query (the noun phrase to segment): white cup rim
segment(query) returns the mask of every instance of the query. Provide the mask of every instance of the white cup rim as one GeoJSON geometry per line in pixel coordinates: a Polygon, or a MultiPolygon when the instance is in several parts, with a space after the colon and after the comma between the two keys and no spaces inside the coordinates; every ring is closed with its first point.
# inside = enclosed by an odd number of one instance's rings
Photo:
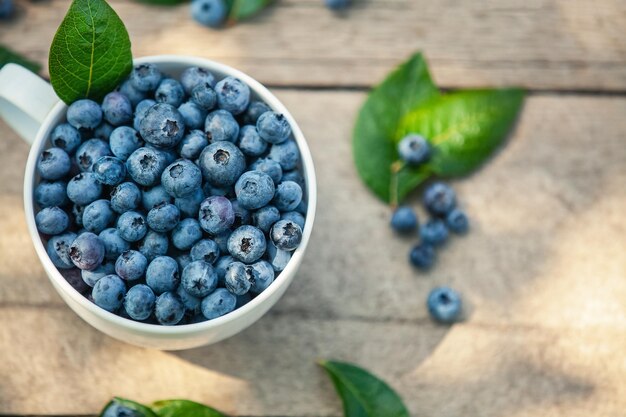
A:
{"type": "Polygon", "coordinates": [[[206,68],[213,72],[237,77],[246,83],[254,93],[274,110],[283,114],[290,123],[294,138],[300,151],[303,174],[307,188],[307,212],[301,245],[293,254],[286,268],[279,274],[271,285],[248,303],[221,317],[197,323],[172,326],[144,323],[122,317],[103,309],[90,301],[70,285],[51,261],[35,224],[34,197],[35,172],[37,159],[52,129],[64,114],[67,107],[62,101],[55,105],[42,124],[33,143],[27,160],[24,184],[24,200],[25,214],[29,232],[37,253],[50,280],[68,296],[82,307],[104,320],[122,328],[148,335],[163,336],[186,336],[203,333],[210,330],[221,327],[238,320],[252,312],[256,308],[269,300],[271,295],[290,283],[290,275],[295,274],[308,245],[312,231],[315,215],[317,199],[316,177],[312,156],[304,135],[293,117],[284,105],[262,84],[243,72],[226,65],[204,58],[180,55],[158,55],[139,58],[134,60],[134,65],[149,63],[160,65],[170,65],[197,66],[206,68]]]}

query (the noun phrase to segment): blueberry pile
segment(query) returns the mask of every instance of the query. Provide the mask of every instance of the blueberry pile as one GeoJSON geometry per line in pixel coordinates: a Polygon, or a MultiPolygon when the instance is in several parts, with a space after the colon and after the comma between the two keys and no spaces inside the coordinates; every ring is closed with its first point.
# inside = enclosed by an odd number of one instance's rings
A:
{"type": "Polygon", "coordinates": [[[36,225],[46,244],[50,259],[72,285],[100,307],[133,320],[172,325],[209,320],[229,313],[266,289],[286,266],[301,241],[306,212],[304,180],[300,170],[300,153],[291,133],[290,125],[283,115],[272,111],[264,102],[251,100],[250,88],[238,79],[229,76],[218,81],[208,70],[195,67],[185,69],[179,80],[163,75],[155,65],[145,64],[134,68],[129,77],[117,90],[106,95],[101,104],[85,99],[74,102],[67,109],[67,122],[56,126],[50,136],[50,147],[41,153],[36,165],[41,180],[33,193],[37,206],[36,225]]]}

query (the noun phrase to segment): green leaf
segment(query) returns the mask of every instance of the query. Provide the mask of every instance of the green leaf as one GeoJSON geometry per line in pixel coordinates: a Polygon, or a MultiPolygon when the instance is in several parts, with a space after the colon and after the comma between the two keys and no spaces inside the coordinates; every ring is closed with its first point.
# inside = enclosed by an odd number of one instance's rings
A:
{"type": "Polygon", "coordinates": [[[74,0],[71,5],[54,38],[50,49],[49,68],[51,83],[58,96],[68,104],[79,99],[88,98],[99,100],[107,93],[113,90],[128,74],[132,67],[132,57],[129,37],[123,22],[111,7],[103,0],[74,0]]]}
{"type": "Polygon", "coordinates": [[[212,408],[199,403],[187,400],[164,400],[153,403],[152,407],[158,415],[160,417],[226,417],[226,415],[212,408]]]}
{"type": "Polygon", "coordinates": [[[399,191],[404,195],[429,176],[424,170],[405,167],[401,169],[401,175],[392,172],[392,167],[400,168],[399,164],[394,164],[398,158],[395,140],[399,122],[408,113],[421,104],[440,95],[431,78],[426,63],[421,54],[417,53],[397,68],[377,87],[369,95],[358,115],[353,134],[353,155],[358,173],[367,186],[380,198],[393,204],[399,201],[399,191]]]}
{"type": "Polygon", "coordinates": [[[520,111],[525,93],[519,89],[484,89],[462,91],[441,96],[407,114],[400,123],[396,137],[396,142],[409,133],[419,133],[428,139],[435,149],[427,167],[438,176],[449,177],[466,175],[480,166],[505,139],[520,111]]]}
{"type": "Polygon", "coordinates": [[[229,21],[234,22],[247,19],[255,15],[272,3],[273,0],[229,0],[230,6],[229,21]]]}
{"type": "Polygon", "coordinates": [[[332,361],[323,361],[319,364],[327,371],[343,403],[345,417],[410,417],[408,412],[400,397],[384,382],[365,370],[351,364],[332,361]]]}
{"type": "Polygon", "coordinates": [[[14,63],[23,66],[36,73],[40,71],[41,67],[41,64],[30,60],[22,56],[6,47],[7,46],[0,45],[0,68],[2,68],[5,64],[10,63],[14,63]]]}
{"type": "MultiPolygon", "coordinates": [[[[104,416],[107,410],[112,407],[117,407],[121,406],[138,412],[141,417],[158,417],[153,410],[139,403],[127,399],[116,397],[108,403],[101,412],[100,417],[104,416]]],[[[118,413],[111,413],[114,415],[123,415],[118,413]]]]}

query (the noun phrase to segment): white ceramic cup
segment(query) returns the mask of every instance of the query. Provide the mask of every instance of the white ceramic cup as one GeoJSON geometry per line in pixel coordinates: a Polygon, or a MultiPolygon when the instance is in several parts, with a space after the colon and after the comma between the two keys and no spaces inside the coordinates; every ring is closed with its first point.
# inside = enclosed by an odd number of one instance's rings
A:
{"type": "Polygon", "coordinates": [[[296,274],[301,263],[312,231],[316,206],[316,178],[311,154],[302,132],[284,105],[265,87],[249,76],[228,66],[205,59],[192,57],[163,55],[137,59],[134,64],[154,63],[165,73],[177,77],[186,67],[197,66],[210,70],[219,78],[226,76],[237,77],[249,85],[254,98],[262,100],[274,110],[285,115],[290,124],[301,154],[303,175],[305,179],[308,210],[301,244],[286,267],[269,287],[247,304],[224,316],[200,323],[175,326],[164,326],[142,323],[123,318],[98,307],[74,289],[59,272],[48,257],[45,247],[39,236],[35,223],[35,210],[33,200],[33,191],[38,179],[36,171],[36,162],[41,152],[49,146],[48,137],[53,128],[64,121],[67,107],[55,94],[51,86],[42,79],[23,67],[13,64],[5,65],[0,71],[0,114],[31,146],[25,172],[24,201],[27,225],[36,251],[52,284],[62,298],[75,313],[92,326],[108,335],[125,342],[141,346],[165,350],[175,350],[186,349],[214,343],[234,335],[252,324],[265,314],[282,296],[296,274]]]}

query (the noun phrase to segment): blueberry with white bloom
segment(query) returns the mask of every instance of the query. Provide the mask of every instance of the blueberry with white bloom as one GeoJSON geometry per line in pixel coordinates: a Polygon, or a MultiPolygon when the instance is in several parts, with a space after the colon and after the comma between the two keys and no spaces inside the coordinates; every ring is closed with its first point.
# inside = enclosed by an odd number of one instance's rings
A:
{"type": "Polygon", "coordinates": [[[156,90],[163,76],[155,64],[142,64],[133,68],[129,77],[129,80],[132,86],[139,91],[146,93],[156,90]]]}
{"type": "Polygon", "coordinates": [[[113,130],[109,138],[109,145],[112,154],[118,158],[125,161],[132,153],[143,145],[143,142],[138,132],[134,129],[128,126],[120,126],[113,130]]]}
{"type": "Polygon", "coordinates": [[[122,305],[126,291],[126,287],[122,279],[116,275],[112,274],[103,277],[98,280],[94,286],[92,293],[92,296],[95,304],[104,309],[112,312],[117,310],[122,305]]]}
{"type": "Polygon", "coordinates": [[[180,79],[184,89],[187,94],[191,94],[194,88],[201,84],[205,83],[211,86],[215,85],[215,78],[213,74],[208,70],[204,68],[196,67],[189,67],[182,72],[180,79]]]}
{"type": "Polygon", "coordinates": [[[53,181],[61,179],[69,173],[71,168],[71,160],[68,154],[63,149],[54,147],[46,150],[41,153],[37,161],[37,169],[40,176],[44,179],[53,181]]]}
{"type": "Polygon", "coordinates": [[[430,292],[427,302],[428,311],[433,319],[438,322],[448,324],[453,323],[461,319],[462,311],[462,300],[460,294],[456,291],[448,287],[437,287],[430,292]]]}
{"type": "Polygon", "coordinates": [[[72,154],[82,142],[81,136],[78,130],[68,123],[63,123],[54,128],[50,136],[50,140],[53,145],[63,150],[69,154],[72,154]]]}
{"type": "Polygon", "coordinates": [[[82,218],[83,227],[89,231],[97,234],[101,232],[114,221],[116,215],[112,209],[110,201],[105,199],[100,199],[91,203],[85,207],[82,218]]]}
{"type": "Polygon", "coordinates": [[[138,284],[129,289],[124,298],[124,308],[127,314],[134,320],[144,320],[150,317],[154,309],[156,297],[153,291],[146,285],[142,284],[138,284]]]}
{"type": "Polygon", "coordinates": [[[69,227],[69,217],[65,211],[58,207],[48,207],[43,209],[36,214],[35,220],[37,228],[41,233],[49,235],[56,235],[61,233],[69,227]]]}
{"type": "Polygon", "coordinates": [[[118,158],[110,156],[103,156],[96,161],[93,166],[93,172],[99,182],[106,185],[116,185],[121,183],[126,178],[126,168],[124,163],[125,162],[118,158]]]}
{"type": "Polygon", "coordinates": [[[281,143],[287,140],[291,134],[291,128],[288,121],[284,115],[277,112],[269,111],[262,114],[258,119],[256,126],[260,136],[266,141],[273,144],[281,143]]]}
{"type": "Polygon", "coordinates": [[[104,119],[113,126],[117,126],[131,122],[133,115],[133,107],[130,99],[120,92],[113,91],[105,96],[102,103],[102,108],[104,119]]]}
{"type": "Polygon", "coordinates": [[[238,79],[229,75],[216,84],[215,89],[217,95],[218,107],[236,115],[244,112],[248,106],[250,99],[250,90],[249,86],[238,79]]]}
{"type": "Polygon", "coordinates": [[[239,133],[239,125],[231,113],[225,110],[215,110],[206,116],[204,128],[207,138],[210,143],[221,141],[235,142],[237,140],[239,133]]]}
{"type": "Polygon", "coordinates": [[[185,124],[182,116],[175,106],[165,103],[158,103],[148,109],[140,123],[140,133],[145,141],[157,147],[164,148],[170,148],[176,146],[185,134],[185,124]]]}
{"type": "Polygon", "coordinates": [[[202,314],[208,319],[213,319],[224,315],[234,310],[237,302],[236,296],[224,288],[219,288],[207,296],[202,300],[201,307],[202,314]]]}
{"type": "Polygon", "coordinates": [[[92,100],[86,99],[82,99],[76,101],[69,105],[66,114],[68,122],[77,129],[94,129],[101,123],[103,116],[102,110],[99,104],[92,100]]]}
{"type": "Polygon", "coordinates": [[[60,269],[70,269],[74,267],[69,254],[70,247],[77,236],[75,233],[69,232],[54,236],[49,239],[46,248],[47,252],[51,260],[56,267],[60,269]]]}

